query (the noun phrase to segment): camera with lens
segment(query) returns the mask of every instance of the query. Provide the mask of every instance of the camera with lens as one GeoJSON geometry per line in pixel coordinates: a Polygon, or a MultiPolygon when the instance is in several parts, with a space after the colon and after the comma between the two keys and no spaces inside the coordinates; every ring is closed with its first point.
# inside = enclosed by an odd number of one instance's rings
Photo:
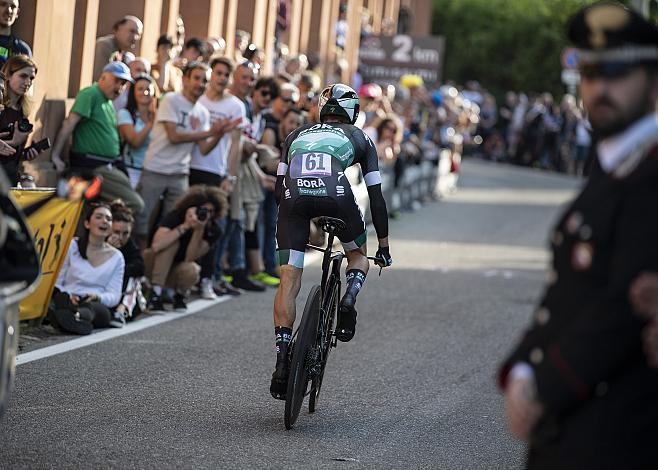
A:
{"type": "Polygon", "coordinates": [[[21,118],[18,122],[17,126],[19,131],[23,133],[27,133],[32,131],[33,130],[33,126],[29,121],[27,118],[21,118]]]}
{"type": "Polygon", "coordinates": [[[33,126],[27,118],[21,118],[18,122],[16,127],[13,122],[8,124],[5,128],[0,129],[0,133],[9,133],[13,139],[13,134],[15,127],[22,133],[27,133],[33,131],[33,126]]]}
{"type": "Polygon", "coordinates": [[[197,207],[196,210],[197,219],[202,222],[206,220],[208,217],[208,212],[209,212],[207,207],[197,207]]]}

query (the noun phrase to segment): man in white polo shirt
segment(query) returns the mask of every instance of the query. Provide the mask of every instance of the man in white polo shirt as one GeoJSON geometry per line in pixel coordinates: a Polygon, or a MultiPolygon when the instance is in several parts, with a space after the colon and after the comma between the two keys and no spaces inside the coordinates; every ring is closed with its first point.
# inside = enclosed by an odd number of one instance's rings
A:
{"type": "MultiPolygon", "coordinates": [[[[215,146],[208,153],[204,154],[199,146],[194,146],[190,168],[189,185],[202,184],[221,187],[229,196],[234,188],[241,151],[241,128],[248,123],[244,103],[239,99],[226,91],[233,68],[231,60],[225,57],[217,57],[210,62],[211,74],[209,84],[205,93],[198,102],[209,110],[211,123],[225,121],[224,134],[215,146]]],[[[208,299],[217,298],[213,286],[212,279],[216,273],[215,250],[211,249],[201,262],[201,296],[208,299]]],[[[217,288],[219,293],[236,293],[230,286],[220,280],[217,288]]]]}

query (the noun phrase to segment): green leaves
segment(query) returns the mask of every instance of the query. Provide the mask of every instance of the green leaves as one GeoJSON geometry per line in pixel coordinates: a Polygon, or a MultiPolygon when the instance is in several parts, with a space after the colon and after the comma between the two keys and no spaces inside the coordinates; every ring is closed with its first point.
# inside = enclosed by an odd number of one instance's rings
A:
{"type": "Polygon", "coordinates": [[[506,90],[529,91],[549,91],[559,96],[565,91],[559,79],[561,70],[560,56],[567,43],[565,32],[567,19],[587,2],[580,0],[434,0],[433,33],[446,36],[446,50],[444,80],[453,80],[460,83],[475,79],[500,97],[506,90]]]}

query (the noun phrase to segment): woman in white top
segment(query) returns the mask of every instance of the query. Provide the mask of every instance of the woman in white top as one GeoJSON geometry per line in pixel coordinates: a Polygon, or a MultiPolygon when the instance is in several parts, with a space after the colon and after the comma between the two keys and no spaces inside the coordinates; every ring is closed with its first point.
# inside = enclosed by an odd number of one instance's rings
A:
{"type": "MultiPolygon", "coordinates": [[[[124,269],[125,265],[123,255],[106,241],[112,230],[112,214],[109,206],[102,204],[92,205],[83,223],[87,231],[81,238],[72,241],[57,280],[55,294],[61,298],[64,295],[68,296],[69,305],[76,307],[81,319],[92,323],[94,327],[105,327],[109,326],[120,327],[125,323],[122,315],[113,313],[111,309],[121,301],[124,269]]],[[[59,321],[60,325],[66,329],[66,321],[59,321]]]]}

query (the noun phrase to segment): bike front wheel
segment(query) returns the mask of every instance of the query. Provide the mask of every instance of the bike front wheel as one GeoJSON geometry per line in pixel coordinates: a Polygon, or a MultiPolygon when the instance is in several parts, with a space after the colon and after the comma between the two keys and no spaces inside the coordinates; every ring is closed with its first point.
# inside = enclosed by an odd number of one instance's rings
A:
{"type": "Polygon", "coordinates": [[[285,403],[284,420],[286,429],[291,429],[295,422],[302,406],[309,380],[309,369],[315,365],[316,360],[316,343],[318,324],[320,313],[321,291],[319,285],[314,285],[309,294],[298,329],[292,355],[285,403]]]}

